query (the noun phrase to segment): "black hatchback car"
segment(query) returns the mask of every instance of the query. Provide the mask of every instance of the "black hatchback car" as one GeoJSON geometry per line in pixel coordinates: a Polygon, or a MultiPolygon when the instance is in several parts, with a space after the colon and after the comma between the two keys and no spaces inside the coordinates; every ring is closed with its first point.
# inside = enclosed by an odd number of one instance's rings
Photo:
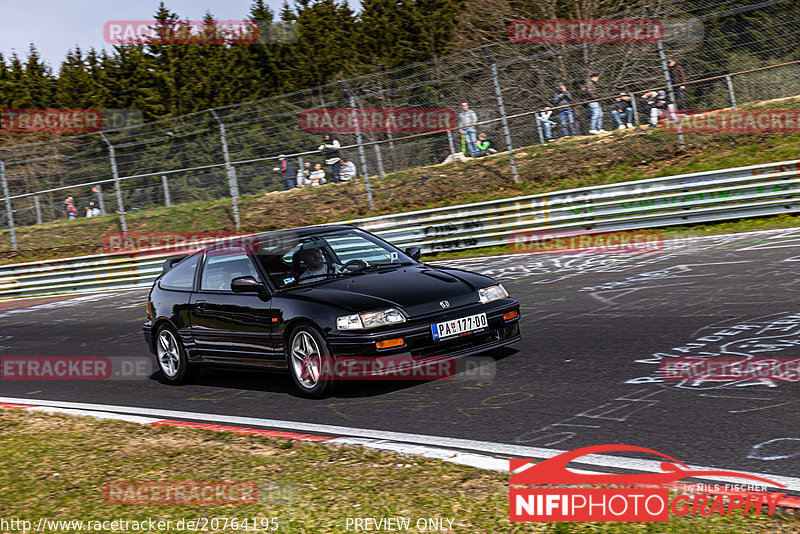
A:
{"type": "MultiPolygon", "coordinates": [[[[332,225],[263,233],[246,240],[217,244],[190,256],[166,260],[163,274],[155,281],[147,299],[148,319],[143,327],[146,341],[166,382],[178,385],[191,379],[200,365],[229,365],[288,370],[300,393],[317,398],[329,393],[342,376],[329,371],[343,362],[363,361],[404,358],[416,369],[510,344],[520,339],[518,302],[491,278],[459,269],[434,267],[419,262],[420,250],[414,246],[403,251],[365,231],[346,225],[332,225]]],[[[363,380],[390,372],[393,368],[360,365],[363,380]]]]}

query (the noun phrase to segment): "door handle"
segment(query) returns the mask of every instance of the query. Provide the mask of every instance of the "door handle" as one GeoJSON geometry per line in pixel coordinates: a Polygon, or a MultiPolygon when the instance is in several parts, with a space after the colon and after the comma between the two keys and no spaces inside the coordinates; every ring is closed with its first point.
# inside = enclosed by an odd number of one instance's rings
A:
{"type": "Polygon", "coordinates": [[[197,310],[198,309],[205,309],[206,305],[206,301],[204,300],[199,300],[195,302],[197,310]]]}

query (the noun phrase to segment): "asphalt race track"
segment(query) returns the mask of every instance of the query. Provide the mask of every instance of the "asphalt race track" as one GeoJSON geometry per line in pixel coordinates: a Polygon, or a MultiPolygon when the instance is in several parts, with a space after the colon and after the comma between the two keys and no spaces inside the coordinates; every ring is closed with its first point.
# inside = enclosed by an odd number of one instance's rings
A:
{"type": "MultiPolygon", "coordinates": [[[[694,355],[800,357],[800,233],[799,229],[694,239],[672,244],[660,253],[624,255],[596,254],[523,254],[459,261],[452,264],[498,278],[521,303],[523,341],[492,354],[497,358],[494,378],[424,382],[377,382],[350,387],[323,401],[295,397],[288,375],[232,371],[204,371],[195,384],[172,388],[150,376],[128,380],[34,381],[0,380],[0,396],[96,403],[276,419],[443,436],[565,450],[606,443],[623,443],[653,448],[690,464],[795,477],[800,475],[800,383],[783,381],[665,382],[657,377],[658,357],[694,355]]],[[[105,356],[113,359],[148,356],[140,326],[144,319],[144,290],[0,303],[0,356],[105,356]]]]}

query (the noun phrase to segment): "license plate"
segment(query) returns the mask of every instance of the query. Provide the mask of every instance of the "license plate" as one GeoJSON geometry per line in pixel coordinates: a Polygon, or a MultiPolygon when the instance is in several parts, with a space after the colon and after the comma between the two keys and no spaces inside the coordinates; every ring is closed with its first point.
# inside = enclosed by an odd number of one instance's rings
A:
{"type": "Polygon", "coordinates": [[[488,324],[486,314],[481,313],[474,315],[465,317],[444,322],[432,324],[431,327],[434,341],[437,341],[453,337],[469,334],[477,330],[486,328],[488,324]]]}

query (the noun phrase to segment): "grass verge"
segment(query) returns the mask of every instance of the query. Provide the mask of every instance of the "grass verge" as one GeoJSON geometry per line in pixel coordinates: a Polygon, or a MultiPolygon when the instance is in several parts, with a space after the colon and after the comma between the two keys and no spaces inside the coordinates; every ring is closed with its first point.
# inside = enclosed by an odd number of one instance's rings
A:
{"type": "Polygon", "coordinates": [[[419,518],[452,518],[453,532],[476,533],[547,532],[771,533],[784,534],[800,532],[800,513],[779,509],[775,516],[674,517],[667,523],[549,523],[521,524],[508,522],[508,475],[435,461],[358,448],[295,442],[190,429],[168,428],[4,409],[0,413],[0,465],[4,483],[0,489],[0,517],[37,521],[41,516],[54,520],[172,520],[204,518],[277,518],[278,532],[315,533],[346,532],[347,518],[410,517],[413,524],[419,518]],[[173,505],[119,505],[104,501],[103,484],[114,481],[204,481],[253,482],[261,488],[258,503],[242,505],[181,506],[173,505]]]}

